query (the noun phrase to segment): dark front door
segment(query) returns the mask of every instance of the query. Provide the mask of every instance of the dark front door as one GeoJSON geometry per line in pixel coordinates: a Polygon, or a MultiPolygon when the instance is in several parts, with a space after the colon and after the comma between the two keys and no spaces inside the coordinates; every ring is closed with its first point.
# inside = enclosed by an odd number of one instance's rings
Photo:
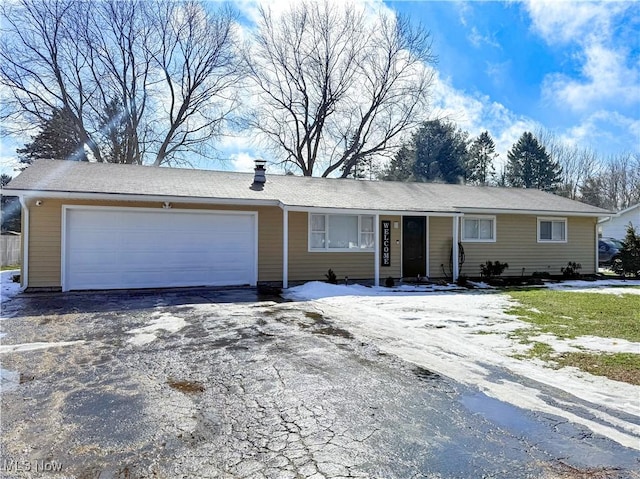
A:
{"type": "Polygon", "coordinates": [[[405,216],[403,219],[403,277],[409,277],[426,276],[426,226],[425,217],[410,217],[405,216]]]}

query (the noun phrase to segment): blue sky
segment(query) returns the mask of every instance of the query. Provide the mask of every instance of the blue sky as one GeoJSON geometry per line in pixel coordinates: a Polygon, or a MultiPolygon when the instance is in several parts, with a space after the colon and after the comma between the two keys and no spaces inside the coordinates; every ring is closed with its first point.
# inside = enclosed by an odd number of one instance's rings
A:
{"type": "MultiPolygon", "coordinates": [[[[512,2],[402,1],[371,0],[374,7],[390,8],[409,17],[432,33],[433,51],[438,58],[433,93],[433,115],[448,117],[474,136],[487,129],[494,138],[502,161],[506,160],[506,152],[525,130],[548,129],[569,144],[593,148],[604,155],[625,151],[640,152],[640,2],[570,2],[557,0],[512,2]]],[[[260,149],[245,136],[225,138],[221,146],[221,156],[232,160],[222,163],[212,162],[199,167],[247,170],[252,167],[252,158],[262,155],[260,149]]],[[[0,151],[0,170],[10,173],[16,145],[24,143],[3,139],[0,151]]],[[[256,2],[252,0],[236,0],[233,4],[250,18],[256,2]]],[[[280,9],[285,8],[287,0],[262,0],[261,4],[280,9]]]]}
{"type": "MultiPolygon", "coordinates": [[[[431,32],[434,52],[438,58],[433,105],[435,116],[446,116],[474,136],[488,129],[496,142],[499,163],[505,161],[507,151],[524,131],[548,130],[569,145],[594,149],[603,156],[624,152],[640,152],[640,2],[571,2],[559,0],[511,2],[485,1],[378,1],[369,3],[398,11],[431,32]]],[[[235,159],[224,168],[249,170],[252,166],[251,158],[260,152],[244,149],[233,139],[229,144],[229,156],[235,159]]],[[[284,8],[281,0],[263,0],[263,4],[284,8]]],[[[249,1],[241,3],[243,11],[249,11],[256,3],[249,1]]]]}
{"type": "Polygon", "coordinates": [[[443,90],[436,103],[473,134],[485,128],[499,139],[499,149],[506,150],[518,127],[547,128],[571,144],[594,148],[605,154],[627,151],[640,151],[640,2],[567,2],[563,1],[497,2],[467,2],[387,1],[387,6],[420,22],[432,33],[434,51],[438,57],[439,86],[443,90]]]}

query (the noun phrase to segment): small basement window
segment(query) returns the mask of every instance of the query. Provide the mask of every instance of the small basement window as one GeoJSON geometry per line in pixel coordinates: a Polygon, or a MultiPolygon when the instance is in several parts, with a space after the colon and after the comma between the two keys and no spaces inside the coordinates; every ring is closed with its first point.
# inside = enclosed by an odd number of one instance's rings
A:
{"type": "Polygon", "coordinates": [[[374,217],[370,215],[345,215],[323,214],[309,214],[309,251],[373,251],[374,245],[374,217]]]}
{"type": "Polygon", "coordinates": [[[537,232],[538,230],[537,241],[540,242],[558,242],[563,243],[567,241],[567,222],[566,218],[538,218],[538,225],[537,232]]]}
{"type": "Polygon", "coordinates": [[[467,217],[466,215],[462,220],[463,225],[462,230],[462,240],[468,242],[496,242],[496,220],[495,216],[467,217]]]}

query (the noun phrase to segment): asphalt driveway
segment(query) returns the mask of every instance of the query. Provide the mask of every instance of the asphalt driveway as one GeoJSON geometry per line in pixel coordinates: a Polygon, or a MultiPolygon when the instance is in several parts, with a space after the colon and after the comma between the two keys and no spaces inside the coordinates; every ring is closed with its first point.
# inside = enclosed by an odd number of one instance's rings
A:
{"type": "Polygon", "coordinates": [[[310,478],[364,477],[387,478],[469,478],[640,477],[637,452],[559,418],[526,411],[492,399],[474,389],[406,362],[358,339],[317,310],[305,310],[303,303],[281,302],[278,298],[257,296],[253,291],[196,289],[181,291],[19,295],[3,304],[0,355],[2,371],[0,477],[135,478],[139,477],[310,478]]]}

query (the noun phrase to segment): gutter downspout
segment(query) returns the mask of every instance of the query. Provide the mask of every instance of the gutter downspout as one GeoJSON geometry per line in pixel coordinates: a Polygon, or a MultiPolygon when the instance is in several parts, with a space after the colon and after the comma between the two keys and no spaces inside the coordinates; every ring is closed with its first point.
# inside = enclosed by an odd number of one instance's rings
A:
{"type": "Polygon", "coordinates": [[[22,233],[22,253],[21,276],[21,291],[23,292],[27,289],[28,285],[29,257],[29,232],[30,228],[29,213],[29,209],[26,201],[23,196],[19,196],[19,201],[21,205],[23,214],[21,227],[22,233]]]}

